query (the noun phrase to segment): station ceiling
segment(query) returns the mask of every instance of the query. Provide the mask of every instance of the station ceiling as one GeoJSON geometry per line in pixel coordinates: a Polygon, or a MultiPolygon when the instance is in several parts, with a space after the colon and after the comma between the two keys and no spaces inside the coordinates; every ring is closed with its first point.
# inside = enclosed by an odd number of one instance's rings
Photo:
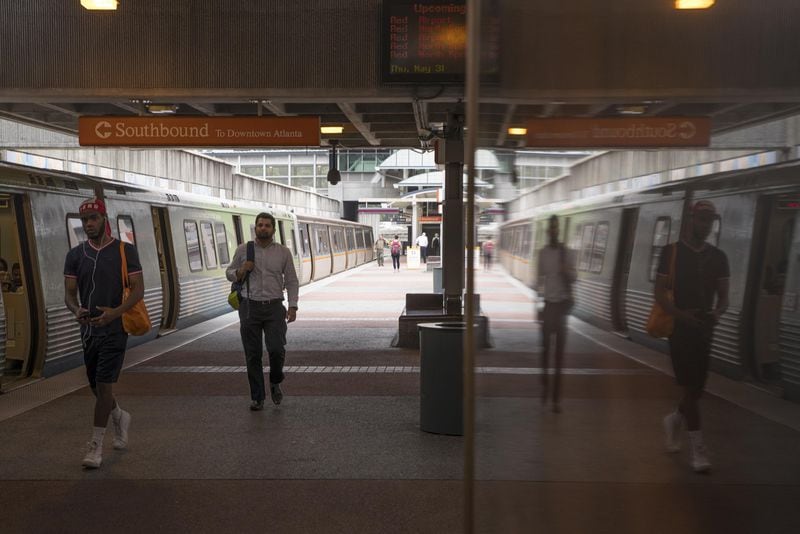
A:
{"type": "MultiPolygon", "coordinates": [[[[174,97],[156,103],[175,107],[174,116],[270,116],[319,115],[322,125],[342,125],[345,129],[341,135],[323,136],[323,144],[333,137],[345,147],[428,147],[427,132],[446,122],[447,111],[458,107],[460,95],[421,101],[409,96],[384,97],[379,99],[363,99],[341,96],[331,101],[330,93],[296,99],[290,98],[259,101],[241,100],[228,98],[204,99],[174,97]]],[[[749,99],[705,99],[685,97],[660,100],[629,100],[584,99],[567,101],[503,100],[481,103],[479,143],[482,147],[518,148],[523,141],[507,134],[508,127],[525,124],[529,119],[555,117],[663,117],[686,116],[712,117],[712,134],[723,133],[782,117],[800,113],[800,98],[755,103],[749,99]]],[[[0,97],[0,117],[77,135],[79,117],[97,115],[132,116],[148,115],[148,105],[140,101],[115,98],[95,98],[90,101],[80,98],[16,98],[0,97]]]]}
{"type": "MultiPolygon", "coordinates": [[[[387,84],[380,74],[387,44],[380,11],[393,0],[297,0],[292,3],[214,0],[124,0],[114,15],[87,14],[76,0],[5,0],[0,3],[0,117],[76,134],[79,117],[93,115],[135,116],[151,114],[154,105],[169,106],[177,116],[319,116],[323,125],[343,125],[344,134],[333,136],[345,147],[422,147],[424,138],[464,99],[464,86],[437,83],[387,84]]],[[[481,86],[479,146],[518,148],[521,141],[506,134],[509,126],[523,126],[531,118],[644,116],[649,117],[710,116],[713,135],[800,113],[800,35],[794,22],[800,18],[800,4],[794,0],[719,0],[709,13],[681,14],[671,10],[672,0],[573,0],[561,3],[542,0],[482,0],[497,17],[501,39],[497,82],[481,86]]]]}

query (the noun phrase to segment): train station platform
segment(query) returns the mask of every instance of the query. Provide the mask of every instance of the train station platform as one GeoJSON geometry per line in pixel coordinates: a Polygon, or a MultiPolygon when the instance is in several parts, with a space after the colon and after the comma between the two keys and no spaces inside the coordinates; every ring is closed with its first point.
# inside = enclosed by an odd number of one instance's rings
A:
{"type": "MultiPolygon", "coordinates": [[[[232,313],[129,350],[116,394],[122,407],[133,414],[128,450],[114,451],[108,431],[101,469],[82,469],[83,446],[91,432],[92,397],[80,368],[0,396],[0,530],[4,532],[196,532],[447,533],[463,531],[463,438],[422,432],[419,427],[419,351],[389,347],[407,294],[432,290],[432,273],[369,264],[302,288],[297,322],[289,326],[283,403],[251,413],[236,313],[232,313]]],[[[555,413],[540,404],[539,327],[533,320],[532,292],[497,268],[475,274],[483,312],[490,318],[493,347],[477,354],[475,532],[509,533],[800,533],[800,407],[748,384],[713,376],[702,404],[705,432],[714,469],[704,476],[691,472],[686,453],[664,453],[661,422],[677,395],[666,356],[572,318],[564,364],[562,413],[555,413]]]]}

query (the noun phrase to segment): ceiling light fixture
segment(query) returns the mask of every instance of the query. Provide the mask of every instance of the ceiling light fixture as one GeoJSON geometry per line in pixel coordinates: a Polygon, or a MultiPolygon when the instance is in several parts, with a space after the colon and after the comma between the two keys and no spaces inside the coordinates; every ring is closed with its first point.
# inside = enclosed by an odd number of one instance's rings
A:
{"type": "Polygon", "coordinates": [[[617,112],[622,115],[642,115],[647,111],[647,107],[643,105],[627,105],[623,106],[617,106],[617,112]]]}
{"type": "Polygon", "coordinates": [[[521,127],[509,127],[507,131],[508,135],[520,136],[528,134],[527,133],[527,128],[521,127]]]}
{"type": "Polygon", "coordinates": [[[154,104],[147,104],[147,109],[149,113],[159,115],[173,114],[177,112],[179,106],[172,104],[174,105],[154,104]]]}
{"type": "Polygon", "coordinates": [[[701,9],[706,9],[710,8],[715,4],[715,0],[675,0],[675,8],[680,10],[701,9]]]}
{"type": "Polygon", "coordinates": [[[90,10],[116,10],[118,6],[118,0],[81,0],[81,4],[85,9],[90,10]]]}
{"type": "Polygon", "coordinates": [[[321,134],[342,134],[343,132],[344,127],[342,126],[321,126],[320,129],[321,134]]]}

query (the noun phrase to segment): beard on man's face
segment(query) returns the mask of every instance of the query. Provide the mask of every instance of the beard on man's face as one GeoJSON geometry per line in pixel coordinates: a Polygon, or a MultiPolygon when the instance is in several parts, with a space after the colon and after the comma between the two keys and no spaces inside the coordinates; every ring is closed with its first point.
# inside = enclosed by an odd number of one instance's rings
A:
{"type": "Polygon", "coordinates": [[[274,233],[274,229],[270,228],[261,228],[257,229],[256,234],[259,239],[271,239],[274,233]]]}

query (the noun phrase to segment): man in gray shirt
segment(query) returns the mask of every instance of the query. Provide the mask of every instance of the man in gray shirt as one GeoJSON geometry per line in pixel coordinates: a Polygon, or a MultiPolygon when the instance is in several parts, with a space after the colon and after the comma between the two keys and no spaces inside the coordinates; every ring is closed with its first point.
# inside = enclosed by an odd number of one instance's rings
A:
{"type": "Polygon", "coordinates": [[[254,261],[246,261],[247,243],[240,245],[226,271],[227,278],[231,281],[243,281],[246,277],[239,309],[240,331],[245,353],[251,397],[251,410],[262,410],[265,397],[263,365],[262,335],[269,355],[270,371],[270,392],[272,401],[277,405],[281,403],[283,396],[280,385],[284,378],[283,370],[285,355],[287,324],[296,320],[299,285],[291,253],[288,248],[273,241],[276,227],[275,217],[267,213],[261,213],[256,216],[255,228],[254,261]],[[288,295],[288,311],[283,305],[283,293],[285,287],[288,295]]]}

